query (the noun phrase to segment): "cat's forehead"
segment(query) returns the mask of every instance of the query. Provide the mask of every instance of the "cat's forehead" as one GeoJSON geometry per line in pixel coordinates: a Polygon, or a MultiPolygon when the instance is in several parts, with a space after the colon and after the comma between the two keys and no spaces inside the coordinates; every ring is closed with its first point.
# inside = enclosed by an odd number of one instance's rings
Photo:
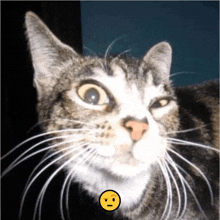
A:
{"type": "MultiPolygon", "coordinates": [[[[80,62],[83,64],[83,68],[81,73],[79,73],[83,75],[81,76],[97,76],[102,77],[109,76],[122,78],[128,82],[131,81],[137,81],[139,77],[138,76],[141,71],[140,60],[138,59],[132,59],[128,60],[111,57],[107,58],[89,57],[84,57],[84,60],[80,62]]],[[[142,80],[143,82],[143,77],[142,80]]]]}
{"type": "Polygon", "coordinates": [[[110,67],[110,69],[103,66],[90,66],[90,74],[86,77],[96,80],[107,88],[113,93],[117,94],[117,96],[130,95],[130,98],[132,98],[131,93],[137,98],[138,97],[141,99],[146,99],[150,100],[156,96],[163,95],[166,91],[163,84],[159,85],[154,85],[154,80],[153,73],[150,71],[144,76],[140,73],[138,68],[136,69],[131,68],[124,62],[124,66],[113,63],[110,67]]]}

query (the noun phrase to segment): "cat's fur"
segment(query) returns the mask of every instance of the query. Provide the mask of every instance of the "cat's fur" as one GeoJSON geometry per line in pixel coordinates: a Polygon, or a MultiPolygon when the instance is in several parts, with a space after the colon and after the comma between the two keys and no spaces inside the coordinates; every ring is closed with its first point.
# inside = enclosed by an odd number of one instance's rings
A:
{"type": "Polygon", "coordinates": [[[218,219],[219,177],[219,141],[218,118],[219,114],[218,101],[219,90],[218,81],[211,81],[203,84],[178,88],[173,88],[170,79],[170,70],[172,49],[168,43],[162,42],[152,47],[142,59],[138,59],[120,56],[112,57],[107,55],[103,58],[84,56],[79,55],[70,47],[60,42],[34,13],[27,12],[26,17],[27,34],[35,72],[34,77],[34,84],[38,93],[38,105],[39,121],[44,132],[48,132],[54,139],[51,143],[50,153],[55,155],[54,160],[59,168],[67,171],[66,183],[70,181],[79,181],[85,190],[98,201],[100,194],[107,189],[114,189],[121,197],[121,204],[116,213],[134,220],[178,219],[187,220],[218,219]],[[80,96],[79,91],[86,84],[96,85],[100,90],[100,94],[105,97],[100,104],[92,104],[85,101],[85,97],[80,96]],[[132,140],[130,130],[124,125],[128,120],[143,121],[148,125],[148,129],[139,140],[132,140]],[[164,106],[160,106],[160,100],[164,101],[164,106]]]}

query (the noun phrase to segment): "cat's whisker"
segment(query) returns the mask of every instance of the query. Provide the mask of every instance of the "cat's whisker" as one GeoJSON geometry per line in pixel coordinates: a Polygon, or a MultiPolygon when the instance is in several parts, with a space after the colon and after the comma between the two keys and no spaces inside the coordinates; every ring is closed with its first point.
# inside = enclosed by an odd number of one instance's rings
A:
{"type": "Polygon", "coordinates": [[[35,152],[27,156],[22,159],[22,157],[32,150],[38,146],[39,146],[44,143],[49,142],[53,140],[55,140],[62,139],[66,137],[70,137],[73,135],[67,135],[69,136],[64,136],[52,138],[50,138],[46,140],[40,142],[36,144],[24,152],[13,161],[6,170],[2,173],[2,177],[12,170],[13,169],[18,166],[18,165],[31,157],[32,157],[44,151],[54,148],[63,144],[68,143],[74,142],[73,140],[69,141],[64,141],[60,143],[58,143],[48,147],[46,147],[35,152]]]}
{"type": "MultiPolygon", "coordinates": [[[[194,192],[189,184],[183,176],[182,175],[183,180],[185,183],[185,184],[189,190],[195,201],[198,207],[205,218],[207,220],[209,220],[205,214],[196,196],[194,192]]],[[[177,165],[183,172],[187,174],[187,173],[183,168],[178,165],[177,165]]]]}
{"type": "MultiPolygon", "coordinates": [[[[39,203],[40,203],[39,208],[39,219],[41,219],[41,200],[42,194],[44,195],[46,188],[45,190],[45,185],[47,189],[47,187],[53,178],[50,178],[52,176],[54,177],[58,172],[56,172],[58,169],[54,172],[52,173],[54,174],[51,175],[42,188],[42,189],[38,197],[35,207],[34,215],[33,219],[35,219],[37,214],[37,208],[39,203]]],[[[72,153],[75,150],[71,150],[73,151],[70,151],[63,155],[63,156],[67,156],[67,155],[72,153]]],[[[33,178],[37,179],[35,178],[38,177],[41,172],[42,174],[42,170],[33,178]]],[[[58,161],[53,160],[55,161],[52,161],[53,164],[57,162],[58,161]]],[[[52,165],[51,163],[47,165],[47,169],[50,165],[52,165]]],[[[32,183],[29,184],[29,188],[30,186],[33,182],[33,181],[32,179],[32,183]]],[[[62,166],[58,168],[60,169],[58,170],[60,171],[62,166]]],[[[60,159],[61,159],[61,157],[57,158],[60,159]]],[[[71,157],[71,159],[69,161],[73,159],[71,157]]]]}
{"type": "Polygon", "coordinates": [[[67,219],[70,220],[71,220],[69,209],[69,196],[70,194],[69,193],[71,184],[73,181],[73,177],[69,177],[71,178],[69,179],[66,191],[65,205],[66,209],[67,219]]]}
{"type": "MultiPolygon", "coordinates": [[[[184,200],[184,204],[183,209],[181,215],[180,212],[181,204],[180,202],[179,207],[178,209],[176,218],[178,217],[179,220],[184,213],[186,208],[187,202],[187,195],[184,183],[182,179],[182,176],[177,167],[175,163],[169,155],[170,154],[166,154],[166,159],[168,163],[172,166],[177,173],[180,179],[182,187],[183,187],[184,200]]],[[[180,191],[178,192],[180,193],[180,191]]],[[[178,195],[180,196],[180,194],[178,195]]]]}
{"type": "Polygon", "coordinates": [[[168,171],[167,172],[167,168],[165,164],[164,165],[164,169],[165,167],[166,174],[168,178],[168,183],[169,197],[169,206],[167,216],[165,219],[166,220],[169,218],[172,208],[172,187],[171,182],[168,171]]]}
{"type": "MultiPolygon", "coordinates": [[[[38,205],[39,207],[39,220],[41,219],[42,205],[42,204],[46,189],[48,188],[48,186],[52,180],[63,168],[69,164],[74,160],[81,155],[83,155],[83,158],[84,157],[83,153],[87,151],[89,149],[85,149],[83,150],[72,157],[64,163],[57,169],[53,173],[48,179],[44,185],[43,186],[36,201],[35,209],[34,214],[33,220],[34,219],[36,218],[37,210],[38,205]]],[[[85,158],[81,159],[83,160],[85,158]]]]}
{"type": "MultiPolygon", "coordinates": [[[[69,176],[65,178],[66,183],[63,183],[67,185],[63,186],[65,185],[62,186],[66,188],[66,190],[65,196],[67,197],[69,196],[69,192],[71,184],[73,180],[73,179],[72,175],[67,175],[69,176]]],[[[64,201],[63,203],[63,196],[65,195],[63,195],[62,195],[62,201],[61,199],[61,195],[60,198],[60,202],[61,218],[64,219],[65,219],[64,214],[63,205],[64,201]]],[[[65,212],[67,216],[67,219],[71,219],[69,215],[69,205],[70,204],[66,203],[66,201],[70,202],[69,201],[68,199],[65,199],[65,205],[66,212],[65,212]]],[[[62,191],[63,190],[63,194],[65,189],[62,189],[61,191],[62,194],[62,191]]],[[[74,171],[69,171],[72,172],[74,171]]]]}
{"type": "Polygon", "coordinates": [[[132,51],[132,49],[128,49],[124,51],[119,54],[111,60],[110,65],[111,65],[122,55],[131,51],[132,51]]]}
{"type": "Polygon", "coordinates": [[[163,81],[167,81],[166,80],[169,79],[174,76],[182,74],[194,74],[198,75],[198,74],[194,72],[182,71],[181,72],[177,72],[172,74],[169,74],[171,75],[165,78],[164,79],[163,81]]]}
{"type": "Polygon", "coordinates": [[[122,37],[119,37],[117,38],[112,42],[111,43],[108,47],[105,53],[104,57],[104,61],[105,69],[107,69],[107,57],[109,53],[109,52],[114,44],[116,43],[114,42],[116,42],[122,37]]]}
{"type": "Polygon", "coordinates": [[[178,72],[170,74],[170,78],[171,77],[181,74],[194,74],[198,75],[198,74],[194,72],[184,71],[180,71],[182,72],[178,72]]]}
{"type": "Polygon", "coordinates": [[[96,150],[94,153],[95,156],[91,159],[87,165],[89,167],[98,156],[96,150]]]}
{"type": "Polygon", "coordinates": [[[93,50],[85,46],[83,48],[87,50],[94,56],[95,56],[95,57],[99,63],[103,70],[105,70],[105,68],[103,64],[99,58],[98,57],[97,53],[93,50]]]}
{"type": "Polygon", "coordinates": [[[202,126],[194,128],[182,130],[179,131],[167,132],[166,135],[169,134],[183,133],[194,131],[202,128],[206,126],[205,125],[203,126],[202,126]]]}
{"type": "Polygon", "coordinates": [[[166,154],[166,159],[168,162],[174,169],[178,175],[180,179],[182,187],[183,187],[184,203],[183,209],[181,214],[179,215],[178,219],[182,219],[181,218],[185,212],[187,204],[187,194],[185,186],[183,181],[183,177],[178,168],[177,169],[178,164],[177,166],[176,164],[167,152],[166,154]]]}
{"type": "MultiPolygon", "coordinates": [[[[71,219],[69,215],[70,211],[69,213],[69,194],[70,186],[72,182],[74,177],[72,176],[74,175],[72,175],[68,182],[67,188],[66,191],[66,196],[65,201],[66,207],[67,219],[69,220],[71,219]]],[[[95,159],[99,156],[95,153],[97,152],[94,152],[95,156],[90,160],[88,165],[86,166],[90,166],[90,165],[94,160],[95,162],[95,159]]]]}
{"type": "Polygon", "coordinates": [[[185,161],[187,163],[191,166],[196,170],[198,171],[205,181],[208,187],[210,193],[211,201],[212,206],[213,204],[213,199],[214,201],[213,196],[212,188],[208,180],[203,172],[195,165],[185,158],[175,151],[169,148],[168,150],[174,154],[178,157],[185,161]]]}
{"type": "Polygon", "coordinates": [[[212,147],[205,145],[197,143],[191,142],[192,141],[187,141],[175,138],[166,138],[171,141],[171,143],[177,144],[180,145],[187,145],[199,147],[209,150],[212,150],[217,152],[220,153],[220,150],[213,147],[212,147]]]}
{"type": "Polygon", "coordinates": [[[45,162],[54,156],[61,153],[62,152],[67,150],[73,147],[71,146],[63,148],[62,149],[55,152],[46,157],[42,160],[39,163],[34,169],[30,175],[28,179],[24,188],[25,189],[23,193],[23,199],[24,199],[21,203],[20,207],[19,216],[20,216],[19,219],[21,218],[23,208],[24,202],[26,195],[25,191],[27,188],[29,184],[31,179],[32,179],[32,177],[37,169],[45,162]]]}
{"type": "Polygon", "coordinates": [[[92,152],[88,152],[88,155],[83,155],[83,156],[82,160],[75,165],[74,166],[69,173],[65,179],[65,180],[62,187],[60,195],[60,206],[61,216],[63,220],[65,220],[65,218],[63,208],[63,202],[64,192],[68,182],[71,177],[74,174],[76,167],[81,165],[87,161],[95,154],[96,150],[97,149],[93,149],[92,152]]]}
{"type": "MultiPolygon", "coordinates": [[[[181,207],[181,197],[179,188],[176,180],[167,162],[166,161],[165,159],[164,163],[168,172],[170,175],[173,181],[176,188],[178,200],[178,208],[177,213],[175,218],[176,220],[179,215],[181,207]]],[[[166,160],[166,157],[165,158],[166,160]]]]}
{"type": "Polygon", "coordinates": [[[80,144],[82,145],[79,145],[70,151],[67,152],[56,158],[55,159],[45,166],[37,173],[26,187],[22,197],[20,212],[19,216],[21,216],[22,209],[27,193],[29,190],[31,186],[38,177],[47,169],[51,166],[56,163],[63,158],[75,151],[81,148],[84,144],[80,144]]]}
{"type": "Polygon", "coordinates": [[[83,46],[83,48],[90,52],[92,55],[95,55],[95,57],[98,57],[96,52],[95,51],[91,49],[86,46],[83,46]]]}
{"type": "MultiPolygon", "coordinates": [[[[53,152],[55,153],[50,153],[49,156],[48,156],[41,160],[38,164],[34,169],[30,175],[27,181],[25,188],[26,188],[29,183],[29,182],[31,179],[36,170],[45,162],[54,156],[60,153],[69,149],[73,149],[74,148],[76,150],[81,149],[79,148],[76,147],[76,148],[72,146],[68,146],[68,147],[61,148],[60,150],[53,152]]],[[[57,143],[58,146],[63,144],[65,143],[65,144],[68,142],[62,142],[60,143],[59,144],[59,145],[57,143]]],[[[69,141],[69,143],[73,142],[74,141],[69,141]]],[[[80,143],[79,141],[78,145],[80,143]]]]}
{"type": "Polygon", "coordinates": [[[5,155],[1,157],[1,160],[5,159],[8,156],[13,152],[18,149],[18,148],[31,141],[38,138],[45,136],[59,133],[71,131],[74,132],[72,131],[76,131],[76,129],[62,129],[64,130],[59,130],[51,131],[39,134],[29,138],[25,140],[16,146],[11,150],[5,154],[5,155]]]}
{"type": "MultiPolygon", "coordinates": [[[[165,180],[167,192],[167,197],[165,206],[164,210],[160,219],[163,219],[165,215],[166,211],[167,213],[168,206],[169,206],[171,201],[170,200],[170,179],[165,166],[163,161],[158,161],[160,167],[165,180]]],[[[167,217],[168,217],[170,208],[169,207],[168,213],[166,218],[165,219],[167,219],[167,217]]]]}
{"type": "MultiPolygon", "coordinates": [[[[63,206],[63,198],[65,189],[66,187],[66,194],[67,198],[69,194],[69,190],[72,180],[72,173],[74,172],[75,168],[75,166],[69,173],[67,177],[66,175],[66,177],[63,184],[60,195],[60,204],[61,218],[64,219],[65,219],[64,215],[63,206]]],[[[69,211],[68,207],[68,205],[66,202],[67,216],[69,211]]],[[[69,220],[69,215],[68,218],[69,220]]]]}
{"type": "MultiPolygon", "coordinates": [[[[73,138],[73,135],[75,135],[74,131],[76,132],[82,129],[74,129],[68,130],[70,129],[64,129],[66,130],[62,130],[62,132],[70,132],[70,130],[72,134],[68,135],[64,135],[51,138],[49,138],[38,143],[34,145],[28,149],[16,158],[8,167],[2,174],[1,177],[2,177],[5,175],[19,164],[29,158],[30,158],[30,156],[26,157],[24,158],[26,159],[22,159],[23,156],[35,148],[45,143],[56,140],[60,139],[69,138],[73,138]]],[[[79,141],[84,138],[84,135],[82,134],[77,134],[77,138],[74,137],[74,141],[72,139],[72,142],[76,141],[75,142],[79,141]]],[[[56,147],[57,145],[53,145],[47,148],[41,149],[43,150],[38,151],[38,153],[33,153],[33,156],[48,149],[52,148],[52,146],[56,147]]],[[[90,134],[87,135],[94,135],[95,133],[95,131],[91,132],[90,130],[83,129],[83,132],[88,131],[90,131],[90,134]]],[[[58,132],[58,134],[60,130],[59,129],[56,133],[58,132]]],[[[64,141],[63,144],[65,143],[64,141]]],[[[59,145],[61,144],[57,144],[59,145]]],[[[11,151],[10,153],[12,153],[11,151]]]]}

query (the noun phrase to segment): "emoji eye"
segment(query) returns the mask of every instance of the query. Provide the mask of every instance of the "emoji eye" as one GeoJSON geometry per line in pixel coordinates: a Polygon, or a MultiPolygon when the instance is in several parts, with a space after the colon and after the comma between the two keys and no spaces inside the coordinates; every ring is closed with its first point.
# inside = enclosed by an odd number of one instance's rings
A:
{"type": "Polygon", "coordinates": [[[108,97],[106,93],[103,88],[94,84],[83,84],[83,85],[79,87],[77,92],[78,92],[79,97],[85,102],[94,105],[100,105],[107,104],[108,100],[108,97]]]}
{"type": "Polygon", "coordinates": [[[107,202],[107,199],[104,200],[107,202]]]}
{"type": "Polygon", "coordinates": [[[115,198],[113,198],[112,200],[114,203],[115,199],[115,198]]]}
{"type": "Polygon", "coordinates": [[[163,98],[165,99],[161,99],[154,102],[151,106],[151,108],[158,108],[163,107],[169,104],[170,100],[168,99],[163,98]]]}

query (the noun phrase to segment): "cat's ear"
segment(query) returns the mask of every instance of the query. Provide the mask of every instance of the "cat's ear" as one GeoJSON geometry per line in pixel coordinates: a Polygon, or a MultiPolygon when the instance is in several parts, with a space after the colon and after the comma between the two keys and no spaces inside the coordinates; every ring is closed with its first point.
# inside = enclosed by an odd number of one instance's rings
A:
{"type": "Polygon", "coordinates": [[[165,42],[161,42],[152,47],[143,58],[144,63],[148,65],[147,66],[157,78],[163,81],[169,81],[169,77],[172,59],[172,49],[169,43],[165,42]]]}
{"type": "Polygon", "coordinates": [[[26,33],[29,43],[30,50],[32,58],[33,65],[35,73],[34,76],[34,83],[37,89],[38,93],[38,97],[39,99],[44,95],[52,90],[53,86],[55,85],[60,72],[58,70],[70,59],[79,57],[79,55],[70,47],[62,43],[49,29],[35,13],[31,12],[27,12],[25,16],[26,33]]]}

